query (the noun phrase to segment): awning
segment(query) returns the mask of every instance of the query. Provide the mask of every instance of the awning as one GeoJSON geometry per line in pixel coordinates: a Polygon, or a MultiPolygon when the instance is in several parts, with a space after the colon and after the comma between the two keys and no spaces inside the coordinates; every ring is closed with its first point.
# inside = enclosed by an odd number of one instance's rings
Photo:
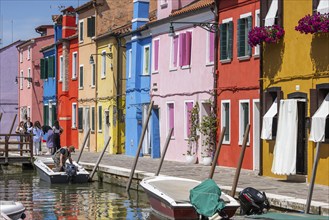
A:
{"type": "Polygon", "coordinates": [[[312,118],[311,129],[309,140],[316,142],[324,142],[325,140],[325,133],[326,119],[329,114],[329,92],[321,104],[321,105],[315,113],[312,118]]]}
{"type": "Polygon", "coordinates": [[[317,12],[320,12],[322,14],[329,13],[329,0],[320,0],[320,1],[317,8],[317,12]]]}
{"type": "Polygon", "coordinates": [[[268,111],[266,113],[263,118],[262,128],[261,137],[262,139],[267,140],[271,140],[272,138],[272,130],[273,118],[277,113],[277,99],[275,99],[275,100],[268,111]]]}
{"type": "Polygon", "coordinates": [[[275,19],[278,9],[278,0],[272,0],[272,2],[269,9],[267,14],[265,18],[265,26],[271,26],[275,24],[275,19]]]}

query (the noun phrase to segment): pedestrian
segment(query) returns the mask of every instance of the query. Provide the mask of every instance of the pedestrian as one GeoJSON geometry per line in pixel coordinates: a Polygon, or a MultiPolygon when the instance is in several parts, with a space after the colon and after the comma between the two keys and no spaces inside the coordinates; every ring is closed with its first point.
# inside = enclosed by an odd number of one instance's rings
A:
{"type": "Polygon", "coordinates": [[[69,161],[72,165],[73,163],[73,161],[71,157],[71,153],[74,152],[75,152],[75,150],[74,146],[67,147],[65,147],[58,149],[52,157],[54,161],[55,169],[55,171],[60,172],[60,171],[64,171],[64,166],[65,164],[67,159],[69,159],[69,161]]]}
{"type": "Polygon", "coordinates": [[[39,121],[36,121],[34,124],[32,131],[33,135],[33,143],[34,153],[35,151],[34,155],[37,155],[41,154],[41,146],[42,132],[43,134],[41,127],[41,125],[39,121]]]}
{"type": "Polygon", "coordinates": [[[54,147],[53,153],[57,152],[61,147],[60,141],[60,137],[63,131],[63,130],[62,126],[61,128],[58,121],[57,120],[54,122],[53,131],[53,149],[54,147]]]}
{"type": "Polygon", "coordinates": [[[43,133],[44,133],[46,141],[47,151],[46,155],[50,155],[54,154],[53,141],[53,132],[52,128],[48,125],[43,125],[45,126],[42,126],[43,133]]]}
{"type": "Polygon", "coordinates": [[[22,143],[18,144],[18,149],[20,150],[22,149],[23,135],[24,135],[26,131],[24,125],[24,121],[21,121],[17,127],[15,131],[15,133],[20,135],[21,136],[17,136],[17,141],[21,142],[22,143]]]}
{"type": "Polygon", "coordinates": [[[31,121],[31,118],[26,116],[27,118],[26,117],[26,122],[24,124],[26,134],[28,134],[30,135],[26,137],[26,141],[29,142],[31,139],[30,134],[32,134],[33,124],[31,121]]]}

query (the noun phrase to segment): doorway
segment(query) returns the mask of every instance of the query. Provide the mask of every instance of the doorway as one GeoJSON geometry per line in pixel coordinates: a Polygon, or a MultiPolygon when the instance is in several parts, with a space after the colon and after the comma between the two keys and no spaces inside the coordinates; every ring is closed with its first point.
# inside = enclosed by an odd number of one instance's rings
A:
{"type": "MultiPolygon", "coordinates": [[[[150,132],[152,121],[151,123],[151,118],[150,118],[148,123],[147,126],[143,142],[142,146],[143,148],[143,156],[149,156],[151,153],[151,137],[150,132]]],[[[149,105],[150,104],[144,104],[142,108],[142,120],[143,128],[146,123],[147,119],[148,114],[147,116],[149,105]]]]}
{"type": "Polygon", "coordinates": [[[307,173],[307,169],[306,159],[307,155],[306,144],[306,114],[305,116],[306,110],[306,102],[304,101],[298,101],[297,104],[298,118],[297,139],[297,147],[296,152],[297,156],[296,161],[296,174],[306,175],[307,173]]]}
{"type": "Polygon", "coordinates": [[[260,160],[260,104],[258,99],[254,100],[253,101],[253,170],[255,170],[259,171],[260,167],[259,168],[260,160]]]}
{"type": "MultiPolygon", "coordinates": [[[[89,107],[86,107],[85,110],[85,114],[83,118],[85,119],[84,124],[84,136],[85,138],[89,130],[90,126],[90,114],[89,107]]],[[[88,150],[90,147],[90,136],[89,136],[86,142],[85,148],[86,147],[88,150]]]]}
{"type": "MultiPolygon", "coordinates": [[[[104,126],[104,144],[103,148],[104,148],[109,137],[110,121],[109,114],[109,110],[105,110],[104,113],[104,117],[105,121],[104,126]]],[[[107,151],[110,152],[110,147],[108,147],[107,151]]]]}

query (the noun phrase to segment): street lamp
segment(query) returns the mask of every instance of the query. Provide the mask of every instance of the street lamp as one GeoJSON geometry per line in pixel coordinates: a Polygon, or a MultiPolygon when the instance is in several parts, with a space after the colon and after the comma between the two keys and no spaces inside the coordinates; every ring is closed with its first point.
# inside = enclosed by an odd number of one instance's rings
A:
{"type": "Polygon", "coordinates": [[[18,84],[18,78],[21,78],[26,80],[31,83],[32,81],[32,77],[18,77],[16,76],[15,80],[15,84],[18,84]]]}
{"type": "Polygon", "coordinates": [[[111,53],[103,53],[99,54],[91,54],[90,57],[89,62],[90,64],[94,64],[94,60],[93,55],[97,55],[106,56],[111,59],[113,58],[113,54],[111,53]]]}

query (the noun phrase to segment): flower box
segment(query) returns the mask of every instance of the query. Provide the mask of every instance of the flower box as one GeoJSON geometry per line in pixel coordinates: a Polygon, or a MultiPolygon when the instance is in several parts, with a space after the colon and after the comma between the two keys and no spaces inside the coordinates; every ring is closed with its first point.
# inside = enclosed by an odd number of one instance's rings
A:
{"type": "Polygon", "coordinates": [[[276,43],[283,37],[285,32],[284,32],[283,28],[277,25],[272,25],[274,26],[259,27],[255,27],[249,32],[248,37],[248,44],[252,47],[256,46],[262,43],[262,42],[269,43],[276,43]]]}
{"type": "Polygon", "coordinates": [[[329,31],[329,14],[327,13],[323,14],[318,13],[311,15],[309,15],[309,14],[302,18],[298,21],[298,25],[295,28],[295,30],[305,34],[309,34],[309,33],[313,34],[318,33],[328,33],[329,31]]]}

